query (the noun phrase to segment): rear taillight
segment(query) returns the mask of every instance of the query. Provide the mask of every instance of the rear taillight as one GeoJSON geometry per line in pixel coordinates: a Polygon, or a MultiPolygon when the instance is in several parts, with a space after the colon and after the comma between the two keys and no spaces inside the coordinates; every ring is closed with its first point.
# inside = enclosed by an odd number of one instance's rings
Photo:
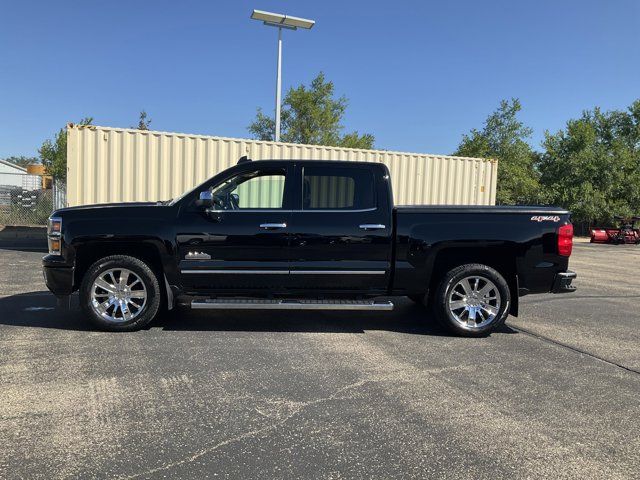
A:
{"type": "Polygon", "coordinates": [[[558,228],[558,251],[559,255],[564,256],[570,256],[572,252],[573,238],[573,225],[569,223],[558,228]]]}

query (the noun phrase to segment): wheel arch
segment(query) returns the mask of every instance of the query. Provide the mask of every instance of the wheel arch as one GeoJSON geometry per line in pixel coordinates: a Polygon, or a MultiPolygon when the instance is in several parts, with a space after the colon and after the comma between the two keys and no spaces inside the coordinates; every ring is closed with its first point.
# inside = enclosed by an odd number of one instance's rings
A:
{"type": "Polygon", "coordinates": [[[154,241],[107,241],[97,240],[95,241],[90,241],[74,246],[75,252],[74,285],[74,290],[79,288],[83,278],[89,268],[93,263],[102,258],[114,255],[124,255],[136,258],[146,263],[153,271],[157,276],[160,283],[164,283],[163,277],[164,271],[160,250],[154,241]]]}
{"type": "Polygon", "coordinates": [[[434,258],[429,283],[429,293],[434,292],[442,278],[447,272],[456,267],[466,264],[484,264],[498,271],[504,278],[508,284],[511,298],[509,313],[514,316],[518,315],[519,304],[518,297],[518,278],[515,252],[507,246],[500,246],[479,248],[475,247],[450,247],[441,249],[434,258]]]}

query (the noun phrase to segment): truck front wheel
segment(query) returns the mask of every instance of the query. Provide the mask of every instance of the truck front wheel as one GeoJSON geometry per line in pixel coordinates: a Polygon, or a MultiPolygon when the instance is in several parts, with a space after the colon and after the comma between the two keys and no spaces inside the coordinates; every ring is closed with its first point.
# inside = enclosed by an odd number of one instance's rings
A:
{"type": "Polygon", "coordinates": [[[436,317],[439,322],[451,331],[460,335],[474,337],[484,336],[503,325],[510,309],[510,292],[507,282],[499,272],[489,266],[481,264],[465,264],[452,269],[445,274],[438,286],[433,299],[433,305],[436,317]]]}
{"type": "Polygon", "coordinates": [[[158,280],[151,268],[144,262],[134,257],[122,255],[114,255],[100,259],[90,266],[83,278],[80,289],[80,303],[84,312],[92,323],[103,330],[116,331],[128,331],[137,330],[143,327],[153,320],[159,310],[161,298],[158,280]]]}

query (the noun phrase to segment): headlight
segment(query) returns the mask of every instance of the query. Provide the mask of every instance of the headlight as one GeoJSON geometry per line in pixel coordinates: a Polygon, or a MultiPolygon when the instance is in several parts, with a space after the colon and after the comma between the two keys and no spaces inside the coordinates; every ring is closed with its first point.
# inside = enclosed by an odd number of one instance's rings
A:
{"type": "Polygon", "coordinates": [[[59,217],[49,217],[48,222],[47,234],[49,254],[54,255],[61,255],[61,239],[62,219],[59,217]]]}

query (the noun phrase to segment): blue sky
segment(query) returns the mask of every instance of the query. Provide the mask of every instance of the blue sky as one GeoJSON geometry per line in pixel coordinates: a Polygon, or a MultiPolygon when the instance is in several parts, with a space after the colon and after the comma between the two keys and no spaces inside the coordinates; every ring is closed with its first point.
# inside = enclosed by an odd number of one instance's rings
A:
{"type": "Polygon", "coordinates": [[[309,82],[321,69],[350,102],[345,121],[347,129],[375,134],[377,148],[444,154],[454,151],[464,133],[480,125],[502,98],[519,97],[523,105],[522,120],[535,130],[531,143],[538,148],[545,129],[556,130],[588,108],[623,109],[640,96],[640,2],[635,0],[425,1],[187,1],[1,1],[0,30],[0,158],[12,155],[35,155],[40,144],[67,122],[91,115],[99,125],[126,127],[136,124],[139,110],[146,109],[153,121],[152,129],[248,138],[247,127],[259,106],[272,113],[274,99],[276,31],[248,18],[253,7],[315,19],[318,24],[310,31],[284,32],[283,88],[309,82]]]}

